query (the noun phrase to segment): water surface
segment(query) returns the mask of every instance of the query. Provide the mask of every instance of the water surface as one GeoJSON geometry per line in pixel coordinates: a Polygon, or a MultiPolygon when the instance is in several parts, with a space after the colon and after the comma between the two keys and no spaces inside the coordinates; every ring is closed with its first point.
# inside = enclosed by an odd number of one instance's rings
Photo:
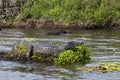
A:
{"type": "MultiPolygon", "coordinates": [[[[81,40],[85,41],[85,45],[89,47],[91,49],[93,57],[92,60],[94,60],[90,63],[82,66],[94,66],[101,64],[99,63],[108,62],[120,62],[120,30],[79,30],[73,31],[71,30],[72,33],[66,34],[56,35],[58,36],[52,35],[45,35],[50,31],[55,31],[53,30],[37,30],[11,29],[2,29],[4,30],[0,31],[0,51],[10,51],[16,42],[20,40],[28,40],[34,43],[38,42],[40,43],[59,44],[62,42],[68,41],[71,40],[81,40]]],[[[105,73],[93,71],[91,72],[81,72],[76,70],[76,68],[81,66],[82,65],[68,65],[60,67],[58,66],[54,66],[53,64],[47,63],[38,63],[32,62],[34,63],[26,62],[7,61],[0,60],[0,80],[120,80],[120,72],[118,71],[111,72],[105,73]]]]}

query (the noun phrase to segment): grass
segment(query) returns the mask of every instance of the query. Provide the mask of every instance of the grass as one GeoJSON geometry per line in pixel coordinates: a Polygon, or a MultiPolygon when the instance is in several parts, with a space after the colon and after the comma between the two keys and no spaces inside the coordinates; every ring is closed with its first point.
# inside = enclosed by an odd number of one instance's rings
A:
{"type": "Polygon", "coordinates": [[[78,21],[85,22],[90,22],[90,21],[94,23],[95,25],[104,26],[108,23],[112,21],[120,21],[120,0],[28,0],[26,4],[24,6],[21,11],[22,17],[22,18],[27,19],[25,18],[39,19],[44,18],[44,19],[61,20],[71,22],[80,22],[78,21]]]}

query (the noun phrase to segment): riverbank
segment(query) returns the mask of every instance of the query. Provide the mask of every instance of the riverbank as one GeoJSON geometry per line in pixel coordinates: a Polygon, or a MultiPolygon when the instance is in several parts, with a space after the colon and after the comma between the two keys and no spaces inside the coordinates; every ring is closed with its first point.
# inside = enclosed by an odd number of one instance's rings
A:
{"type": "Polygon", "coordinates": [[[36,29],[49,29],[47,28],[52,29],[119,29],[120,27],[120,23],[117,21],[111,21],[107,23],[103,26],[96,24],[95,23],[91,21],[85,22],[80,21],[78,22],[70,22],[59,20],[55,21],[57,20],[43,19],[24,19],[26,20],[21,20],[16,22],[12,25],[6,24],[0,24],[0,28],[18,28],[29,29],[27,28],[36,29]]]}
{"type": "Polygon", "coordinates": [[[22,28],[51,28],[70,29],[98,29],[103,28],[107,29],[112,28],[119,28],[120,24],[120,11],[119,6],[120,8],[119,1],[110,0],[101,0],[91,1],[81,0],[83,1],[75,0],[52,0],[48,0],[48,2],[39,0],[34,1],[32,0],[23,1],[23,0],[20,1],[16,0],[14,2],[4,0],[7,2],[1,2],[3,3],[1,8],[0,11],[1,15],[0,24],[1,27],[5,27],[22,28]],[[18,4],[19,2],[19,6],[18,4]]]}
{"type": "Polygon", "coordinates": [[[52,20],[48,19],[24,19],[26,20],[21,20],[14,24],[13,26],[16,28],[36,28],[34,29],[38,28],[37,29],[39,28],[46,29],[50,28],[48,29],[103,29],[101,28],[106,29],[110,28],[108,29],[112,28],[110,29],[120,28],[120,23],[117,21],[110,21],[103,26],[101,25],[99,25],[91,21],[86,22],[80,21],[73,22],[69,22],[61,20],[54,20],[50,19],[52,20]]]}
{"type": "Polygon", "coordinates": [[[19,19],[24,20],[22,19],[27,20],[32,19],[33,22],[32,23],[30,22],[33,26],[34,23],[36,27],[39,28],[59,28],[82,29],[92,29],[107,28],[118,27],[120,24],[120,13],[119,9],[120,5],[117,3],[120,1],[108,0],[98,0],[94,1],[84,0],[78,1],[80,0],[48,0],[47,2],[45,1],[38,0],[34,1],[28,0],[24,6],[24,8],[23,8],[20,16],[19,19]]]}

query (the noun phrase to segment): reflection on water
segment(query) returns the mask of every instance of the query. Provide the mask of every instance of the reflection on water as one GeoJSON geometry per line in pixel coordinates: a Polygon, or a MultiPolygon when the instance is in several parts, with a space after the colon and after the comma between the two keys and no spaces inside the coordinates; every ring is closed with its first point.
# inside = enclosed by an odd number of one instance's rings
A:
{"type": "MultiPolygon", "coordinates": [[[[67,34],[64,35],[64,34],[56,36],[51,35],[51,36],[46,35],[47,31],[51,31],[49,30],[29,30],[11,29],[2,29],[4,30],[0,31],[0,51],[4,50],[5,51],[10,51],[14,45],[16,41],[21,40],[30,40],[34,42],[32,43],[38,42],[43,43],[58,44],[61,42],[67,41],[70,40],[81,40],[85,41],[85,45],[86,45],[91,49],[93,56],[93,61],[90,63],[83,66],[93,66],[98,65],[103,62],[110,62],[108,61],[116,62],[120,62],[120,30],[97,30],[92,31],[92,30],[73,31],[69,31],[73,33],[67,34]]],[[[120,80],[120,72],[116,71],[116,72],[103,73],[94,71],[92,72],[84,72],[76,71],[76,67],[80,66],[82,65],[67,65],[63,67],[59,67],[52,65],[54,64],[42,63],[18,62],[2,61],[1,59],[0,64],[0,80],[120,80]]]]}

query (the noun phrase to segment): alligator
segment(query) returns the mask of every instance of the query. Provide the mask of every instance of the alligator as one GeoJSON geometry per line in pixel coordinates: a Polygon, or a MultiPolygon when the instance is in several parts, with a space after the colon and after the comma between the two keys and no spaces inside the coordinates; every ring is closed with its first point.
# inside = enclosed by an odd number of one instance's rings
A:
{"type": "Polygon", "coordinates": [[[33,45],[33,53],[39,55],[39,54],[42,55],[40,54],[47,56],[55,55],[62,51],[72,49],[77,46],[84,44],[84,42],[80,41],[67,41],[69,42],[64,42],[60,45],[59,46],[48,44],[44,44],[38,45],[40,44],[36,45],[33,45]]]}
{"type": "MultiPolygon", "coordinates": [[[[16,52],[22,52],[20,51],[16,51],[20,45],[20,44],[24,44],[28,47],[28,51],[24,54],[26,54],[26,58],[28,59],[32,58],[30,57],[34,55],[39,55],[37,56],[42,55],[46,57],[59,55],[58,54],[58,53],[64,50],[67,50],[72,49],[77,46],[84,44],[84,42],[82,41],[72,41],[64,42],[58,46],[50,44],[44,44],[36,43],[32,43],[24,41],[21,41],[17,43],[16,44],[12,50],[13,51],[11,53],[15,54],[16,57],[16,52]]],[[[17,55],[19,56],[21,54],[18,53],[17,55]]]]}

